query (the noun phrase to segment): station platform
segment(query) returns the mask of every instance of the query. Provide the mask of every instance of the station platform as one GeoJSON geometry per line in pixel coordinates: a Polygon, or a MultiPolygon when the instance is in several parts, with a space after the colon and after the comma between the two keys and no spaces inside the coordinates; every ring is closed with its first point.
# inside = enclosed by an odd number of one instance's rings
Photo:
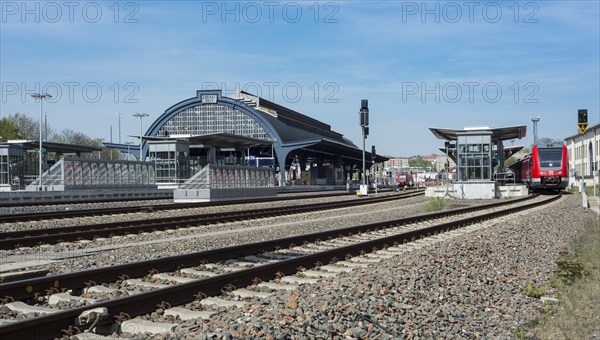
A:
{"type": "Polygon", "coordinates": [[[494,184],[490,183],[489,189],[495,191],[486,195],[482,195],[474,190],[471,191],[469,196],[465,196],[464,194],[459,194],[462,189],[455,184],[449,184],[447,187],[443,185],[437,186],[430,186],[426,188],[425,195],[427,197],[445,197],[463,199],[494,199],[519,197],[528,195],[528,190],[526,186],[521,184],[511,185],[496,185],[494,190],[494,184]]]}
{"type": "Polygon", "coordinates": [[[178,203],[210,202],[217,202],[233,200],[242,200],[249,199],[247,200],[275,197],[277,193],[274,187],[269,188],[252,188],[218,189],[198,189],[174,190],[174,201],[178,203]]]}
{"type": "Polygon", "coordinates": [[[108,201],[131,200],[162,199],[173,199],[173,190],[161,190],[154,188],[142,188],[136,189],[130,188],[128,189],[106,189],[58,191],[22,191],[0,192],[0,205],[31,204],[50,203],[57,204],[61,202],[69,203],[70,202],[99,202],[108,201]]]}

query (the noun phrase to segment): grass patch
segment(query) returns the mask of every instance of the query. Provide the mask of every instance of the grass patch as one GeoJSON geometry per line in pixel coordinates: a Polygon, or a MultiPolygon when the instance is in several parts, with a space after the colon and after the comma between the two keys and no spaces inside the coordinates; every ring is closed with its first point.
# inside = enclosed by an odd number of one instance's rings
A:
{"type": "Polygon", "coordinates": [[[538,299],[544,295],[544,292],[530,284],[527,284],[525,288],[525,292],[526,296],[534,298],[538,298],[538,299]]]}
{"type": "MultiPolygon", "coordinates": [[[[591,184],[590,186],[586,186],[586,194],[589,196],[593,196],[594,192],[594,188],[591,184]]],[[[596,187],[596,195],[598,195],[600,187],[600,185],[597,184],[596,187]]]]}
{"type": "Polygon", "coordinates": [[[434,197],[427,203],[426,207],[426,211],[431,212],[439,211],[445,208],[446,206],[446,201],[444,198],[440,197],[434,197]]]}
{"type": "MultiPolygon", "coordinates": [[[[545,311],[539,315],[527,325],[520,327],[514,337],[520,339],[589,339],[593,334],[600,335],[600,222],[592,221],[587,224],[582,232],[578,234],[572,242],[569,251],[564,254],[563,258],[559,260],[551,282],[556,290],[555,296],[560,300],[560,305],[547,305],[545,311]]],[[[530,293],[537,296],[535,287],[530,287],[530,293]]]]}

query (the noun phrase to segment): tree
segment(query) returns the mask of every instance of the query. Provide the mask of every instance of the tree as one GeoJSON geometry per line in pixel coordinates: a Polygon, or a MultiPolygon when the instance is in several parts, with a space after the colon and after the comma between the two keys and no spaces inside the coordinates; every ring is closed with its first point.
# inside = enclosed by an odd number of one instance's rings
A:
{"type": "MultiPolygon", "coordinates": [[[[561,139],[546,137],[540,137],[538,140],[538,144],[550,144],[552,143],[563,144],[563,140],[561,139]]],[[[533,145],[532,146],[533,148],[533,145]]]]}
{"type": "Polygon", "coordinates": [[[433,166],[431,162],[423,159],[420,155],[415,157],[409,159],[409,165],[410,167],[427,169],[428,168],[432,168],[433,166]]]}
{"type": "Polygon", "coordinates": [[[18,133],[20,138],[30,140],[39,140],[39,122],[35,121],[28,117],[19,113],[16,113],[7,117],[12,123],[18,127],[18,133]]]}
{"type": "Polygon", "coordinates": [[[93,146],[97,146],[98,142],[83,133],[74,131],[69,129],[66,129],[62,131],[62,135],[57,138],[61,143],[67,143],[81,145],[93,146]]]}
{"type": "Polygon", "coordinates": [[[5,142],[10,139],[20,139],[22,138],[19,133],[19,127],[10,120],[8,118],[4,118],[0,120],[0,142],[5,142]]]}

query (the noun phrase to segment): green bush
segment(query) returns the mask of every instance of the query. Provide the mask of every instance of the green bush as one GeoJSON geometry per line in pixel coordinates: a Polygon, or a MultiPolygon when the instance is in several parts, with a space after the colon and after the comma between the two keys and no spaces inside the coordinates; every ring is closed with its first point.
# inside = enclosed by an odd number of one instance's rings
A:
{"type": "Polygon", "coordinates": [[[446,204],[446,200],[444,198],[440,197],[433,197],[428,203],[426,207],[426,210],[431,212],[438,211],[439,211],[445,208],[446,204]]]}
{"type": "Polygon", "coordinates": [[[570,285],[576,280],[588,275],[590,275],[591,271],[590,269],[585,267],[582,263],[578,262],[575,258],[571,258],[563,260],[557,261],[557,268],[554,273],[554,278],[565,284],[570,285]]]}

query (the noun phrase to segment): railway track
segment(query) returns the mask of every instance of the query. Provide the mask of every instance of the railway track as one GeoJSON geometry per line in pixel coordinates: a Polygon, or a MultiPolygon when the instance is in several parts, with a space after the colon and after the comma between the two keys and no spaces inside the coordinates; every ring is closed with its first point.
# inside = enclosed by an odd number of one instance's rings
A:
{"type": "Polygon", "coordinates": [[[126,234],[178,228],[195,225],[221,223],[227,222],[293,214],[348,207],[353,206],[386,202],[399,199],[423,195],[424,191],[420,190],[387,196],[371,197],[364,199],[281,207],[258,209],[230,212],[160,218],[96,224],[54,228],[34,229],[3,233],[0,242],[0,250],[14,249],[20,247],[29,247],[41,244],[52,244],[64,242],[126,234]]]}
{"type": "Polygon", "coordinates": [[[162,211],[206,207],[230,205],[253,203],[282,201],[291,200],[307,199],[327,197],[346,196],[354,194],[343,192],[334,192],[336,193],[301,195],[286,195],[282,197],[270,198],[251,200],[238,200],[223,202],[180,203],[131,206],[125,207],[69,210],[45,212],[9,214],[0,217],[0,223],[10,223],[43,220],[69,218],[87,216],[97,216],[117,214],[124,214],[142,212],[162,211]]]}
{"type": "Polygon", "coordinates": [[[41,303],[37,306],[40,316],[4,325],[0,329],[0,335],[10,338],[44,339],[59,336],[63,329],[67,335],[105,324],[113,324],[113,316],[117,316],[122,331],[139,327],[144,321],[126,321],[124,315],[133,316],[156,311],[158,305],[166,314],[197,318],[208,318],[220,309],[210,311],[208,306],[244,305],[243,297],[261,298],[270,295],[263,290],[292,289],[299,284],[318,281],[314,277],[334,276],[336,271],[347,271],[378,260],[372,258],[350,259],[359,255],[375,251],[373,258],[391,256],[400,248],[392,245],[402,244],[446,231],[452,230],[552,202],[561,196],[554,197],[527,203],[528,198],[415,216],[401,219],[310,234],[142,262],[27,280],[0,285],[0,290],[7,295],[4,306],[13,310],[26,310],[28,306],[18,301],[29,299],[41,303]],[[76,296],[81,292],[102,295],[101,291],[126,290],[132,286],[141,287],[131,295],[106,301],[86,300],[76,296]],[[71,300],[79,299],[89,305],[63,310],[53,309],[48,305],[57,304],[60,299],[71,300]],[[205,313],[183,310],[179,307],[171,307],[185,304],[198,299],[206,308],[205,313]],[[44,291],[62,291],[70,290],[73,295],[57,294],[46,296],[44,291]],[[111,281],[121,288],[108,288],[111,281]],[[455,218],[462,214],[468,214],[460,218],[455,218]],[[240,288],[249,286],[262,288],[240,288]],[[455,216],[449,222],[448,216],[455,216]],[[507,204],[511,207],[500,209],[507,204]],[[318,270],[310,270],[317,265],[318,270]],[[298,268],[303,268],[298,276],[298,268]],[[267,282],[276,278],[276,282],[267,282]]]}

